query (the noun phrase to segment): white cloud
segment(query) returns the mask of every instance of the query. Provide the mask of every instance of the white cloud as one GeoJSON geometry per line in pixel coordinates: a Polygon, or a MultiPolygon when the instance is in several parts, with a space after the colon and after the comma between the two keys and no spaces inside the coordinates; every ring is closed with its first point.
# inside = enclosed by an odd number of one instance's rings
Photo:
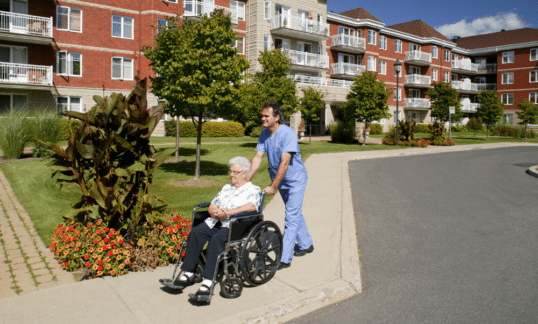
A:
{"type": "Polygon", "coordinates": [[[447,37],[458,36],[464,37],[488,33],[498,32],[503,29],[508,30],[523,28],[528,25],[521,19],[517,13],[513,12],[508,13],[500,13],[494,16],[478,18],[470,22],[468,22],[464,19],[458,22],[451,24],[447,24],[436,28],[439,32],[447,37]]]}

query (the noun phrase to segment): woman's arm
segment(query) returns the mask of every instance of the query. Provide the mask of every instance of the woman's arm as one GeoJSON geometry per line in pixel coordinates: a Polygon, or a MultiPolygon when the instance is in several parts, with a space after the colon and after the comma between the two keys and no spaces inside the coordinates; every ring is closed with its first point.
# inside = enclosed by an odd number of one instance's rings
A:
{"type": "Polygon", "coordinates": [[[255,203],[250,202],[248,203],[229,210],[224,210],[229,214],[227,215],[232,216],[239,213],[246,212],[254,212],[258,210],[254,204],[255,203]]]}
{"type": "Polygon", "coordinates": [[[208,209],[208,212],[211,217],[219,220],[224,219],[227,217],[225,209],[220,209],[219,206],[215,205],[216,204],[211,203],[208,209]]]}

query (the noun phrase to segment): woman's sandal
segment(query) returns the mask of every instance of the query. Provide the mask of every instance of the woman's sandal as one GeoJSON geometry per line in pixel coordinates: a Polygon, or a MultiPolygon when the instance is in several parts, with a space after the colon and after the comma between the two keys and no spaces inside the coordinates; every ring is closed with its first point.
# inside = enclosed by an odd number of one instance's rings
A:
{"type": "Polygon", "coordinates": [[[197,301],[209,301],[211,296],[210,297],[211,287],[208,286],[204,284],[203,283],[201,287],[204,287],[208,289],[204,291],[203,291],[199,289],[195,294],[189,294],[189,297],[197,301]]]}
{"type": "Polygon", "coordinates": [[[174,280],[174,285],[175,285],[177,289],[184,289],[189,286],[193,284],[194,284],[195,276],[196,275],[192,275],[191,277],[186,280],[182,280],[183,277],[187,277],[186,275],[182,275],[180,278],[175,281],[174,280]]]}

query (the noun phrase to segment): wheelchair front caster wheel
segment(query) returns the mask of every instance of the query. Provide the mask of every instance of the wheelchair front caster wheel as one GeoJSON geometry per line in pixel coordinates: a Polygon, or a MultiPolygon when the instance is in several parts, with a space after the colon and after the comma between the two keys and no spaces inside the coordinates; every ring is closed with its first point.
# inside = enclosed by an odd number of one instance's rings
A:
{"type": "Polygon", "coordinates": [[[222,281],[221,286],[221,292],[224,297],[229,298],[236,298],[240,296],[243,288],[243,284],[241,280],[238,278],[234,277],[232,278],[226,278],[222,281]]]}

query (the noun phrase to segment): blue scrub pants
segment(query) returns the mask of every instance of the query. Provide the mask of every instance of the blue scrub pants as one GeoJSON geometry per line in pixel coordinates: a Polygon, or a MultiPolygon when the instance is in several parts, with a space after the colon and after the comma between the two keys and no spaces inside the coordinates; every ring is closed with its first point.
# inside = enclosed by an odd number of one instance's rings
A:
{"type": "Polygon", "coordinates": [[[306,184],[298,188],[284,189],[279,189],[280,194],[285,204],[286,210],[284,235],[283,238],[283,250],[281,260],[281,262],[290,263],[293,257],[296,240],[301,250],[307,249],[314,243],[308,231],[307,226],[302,213],[302,207],[306,186],[306,184]]]}

